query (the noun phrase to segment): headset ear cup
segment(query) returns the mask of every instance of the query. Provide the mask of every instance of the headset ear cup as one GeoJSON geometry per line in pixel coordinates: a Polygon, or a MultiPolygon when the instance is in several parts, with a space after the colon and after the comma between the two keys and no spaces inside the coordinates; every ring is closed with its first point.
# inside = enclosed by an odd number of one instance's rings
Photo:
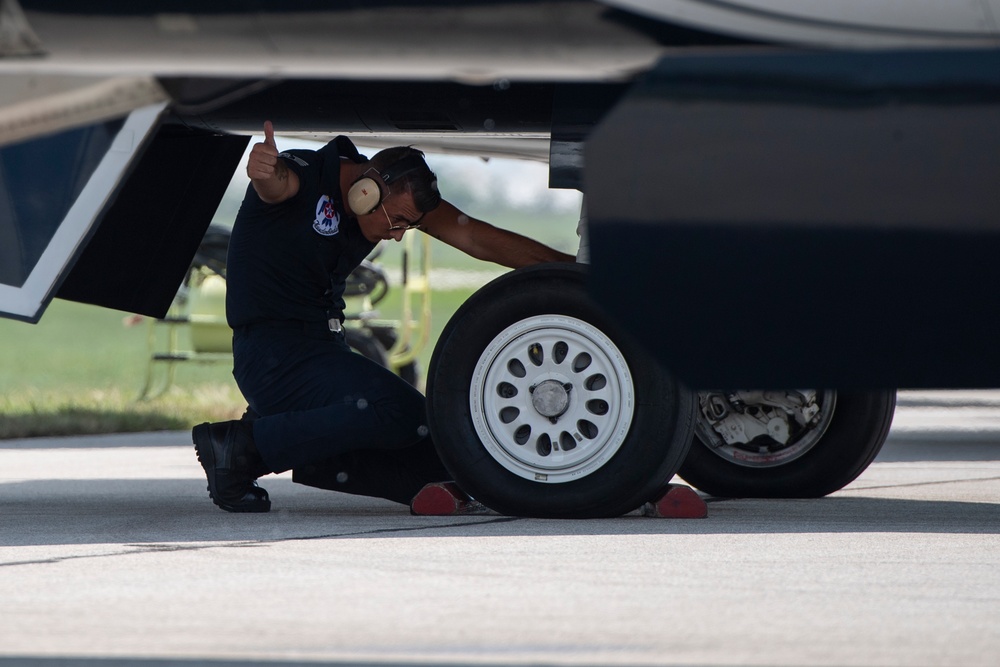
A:
{"type": "Polygon", "coordinates": [[[352,212],[356,215],[365,215],[371,213],[380,204],[382,197],[381,188],[377,181],[368,177],[364,177],[355,182],[350,188],[347,195],[348,204],[352,212]]]}

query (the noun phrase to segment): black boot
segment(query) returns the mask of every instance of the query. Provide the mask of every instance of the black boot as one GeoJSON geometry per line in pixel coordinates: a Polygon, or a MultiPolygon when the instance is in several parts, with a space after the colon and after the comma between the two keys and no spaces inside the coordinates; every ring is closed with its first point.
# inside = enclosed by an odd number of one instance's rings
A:
{"type": "Polygon", "coordinates": [[[255,478],[266,471],[254,444],[252,436],[252,424],[236,421],[212,424],[206,423],[193,427],[192,436],[198,458],[207,476],[209,493],[215,504],[225,511],[234,512],[269,512],[270,502],[267,492],[256,485],[255,478]]]}

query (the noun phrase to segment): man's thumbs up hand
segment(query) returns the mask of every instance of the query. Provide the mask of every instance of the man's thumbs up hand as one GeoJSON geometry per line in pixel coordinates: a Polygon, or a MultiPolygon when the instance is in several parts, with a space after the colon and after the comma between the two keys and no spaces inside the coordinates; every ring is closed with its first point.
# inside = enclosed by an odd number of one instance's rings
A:
{"type": "Polygon", "coordinates": [[[278,152],[274,138],[272,122],[268,120],[264,124],[265,141],[254,145],[248,158],[247,175],[253,181],[267,181],[275,177],[278,160],[278,152]]]}
{"type": "Polygon", "coordinates": [[[264,124],[264,141],[254,145],[248,157],[247,172],[254,189],[262,201],[272,204],[284,201],[298,194],[299,182],[297,174],[291,170],[283,159],[279,159],[279,152],[276,146],[272,122],[268,120],[264,124]]]}

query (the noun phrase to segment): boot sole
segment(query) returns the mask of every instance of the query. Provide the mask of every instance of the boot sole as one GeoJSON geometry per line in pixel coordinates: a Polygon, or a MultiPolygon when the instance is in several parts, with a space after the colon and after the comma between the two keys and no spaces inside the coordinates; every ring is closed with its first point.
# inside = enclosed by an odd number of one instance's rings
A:
{"type": "Polygon", "coordinates": [[[228,512],[237,513],[264,513],[269,512],[271,506],[270,499],[258,500],[236,504],[223,501],[217,498],[215,472],[215,457],[209,425],[205,423],[194,427],[192,431],[192,438],[197,457],[206,475],[209,495],[215,505],[228,512]]]}

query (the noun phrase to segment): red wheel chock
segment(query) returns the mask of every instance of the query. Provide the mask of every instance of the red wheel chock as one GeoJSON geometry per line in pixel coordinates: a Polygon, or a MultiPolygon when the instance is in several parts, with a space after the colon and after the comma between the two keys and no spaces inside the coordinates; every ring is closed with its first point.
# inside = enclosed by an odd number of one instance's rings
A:
{"type": "Polygon", "coordinates": [[[429,516],[442,516],[476,514],[483,514],[489,512],[488,508],[468,496],[452,481],[426,484],[414,497],[410,505],[411,514],[429,516]]]}
{"type": "Polygon", "coordinates": [[[641,509],[641,515],[660,518],[705,518],[708,514],[707,504],[693,489],[687,486],[675,484],[669,484],[664,489],[654,500],[644,504],[641,509]]]}
{"type": "MultiPolygon", "coordinates": [[[[412,500],[410,506],[411,514],[426,516],[443,516],[481,514],[489,513],[489,509],[463,492],[454,482],[439,482],[425,485],[412,500]]],[[[645,503],[641,509],[641,515],[660,518],[706,518],[708,513],[707,503],[690,487],[670,483],[653,501],[645,503]]]]}

